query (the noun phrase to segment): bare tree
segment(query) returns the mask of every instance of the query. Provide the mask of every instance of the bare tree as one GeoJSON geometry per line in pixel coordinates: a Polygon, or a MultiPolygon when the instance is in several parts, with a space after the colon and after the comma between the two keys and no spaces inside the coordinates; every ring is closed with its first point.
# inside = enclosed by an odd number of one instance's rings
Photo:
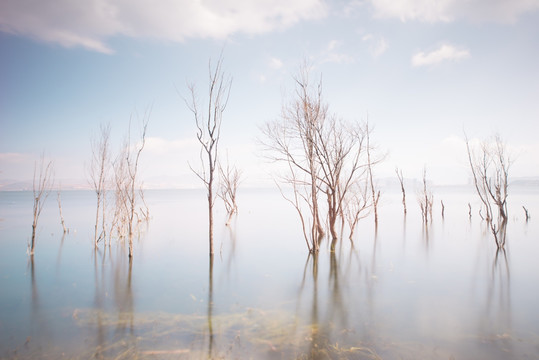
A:
{"type": "Polygon", "coordinates": [[[241,180],[241,174],[243,173],[234,166],[230,166],[227,157],[226,167],[225,165],[224,169],[220,162],[218,164],[220,176],[220,186],[218,196],[223,200],[228,217],[226,223],[227,227],[229,225],[233,215],[238,212],[238,208],[236,200],[236,195],[239,184],[241,180]]]}
{"type": "Polygon", "coordinates": [[[404,184],[404,180],[402,172],[402,169],[395,168],[395,171],[399,180],[400,185],[402,194],[402,200],[404,215],[408,214],[407,213],[406,202],[406,196],[404,184]]]}
{"type": "Polygon", "coordinates": [[[429,221],[429,215],[432,222],[433,193],[428,189],[426,174],[426,166],[423,170],[423,185],[422,192],[418,196],[418,201],[421,209],[422,219],[426,227],[429,221]]]}
{"type": "Polygon", "coordinates": [[[526,222],[528,222],[530,218],[529,212],[527,208],[524,206],[522,206],[523,209],[525,213],[525,218],[526,222]]]}
{"type": "Polygon", "coordinates": [[[207,108],[207,112],[203,111],[199,102],[194,84],[190,84],[188,87],[191,94],[191,102],[185,101],[194,116],[197,129],[197,138],[201,146],[200,158],[201,162],[201,170],[195,170],[189,165],[191,169],[204,184],[207,190],[209,222],[209,250],[210,254],[214,254],[213,237],[213,209],[215,202],[214,183],[218,160],[218,147],[222,118],[228,102],[232,81],[230,77],[226,77],[222,69],[222,55],[217,62],[214,69],[209,62],[209,80],[207,108]]]}
{"type": "Polygon", "coordinates": [[[113,172],[114,194],[114,204],[109,233],[109,246],[110,244],[113,233],[120,239],[124,238],[128,236],[128,225],[129,213],[127,196],[128,182],[128,175],[126,163],[128,145],[124,144],[116,158],[112,164],[113,172]]]}
{"type": "Polygon", "coordinates": [[[445,206],[443,200],[440,200],[441,206],[441,216],[443,220],[445,216],[445,206]]]}
{"type": "Polygon", "coordinates": [[[92,157],[90,167],[90,179],[97,198],[96,214],[94,230],[94,245],[97,246],[99,241],[105,238],[106,234],[105,222],[106,206],[106,191],[110,152],[109,147],[110,129],[110,125],[101,125],[99,139],[92,141],[92,157]],[[98,231],[100,220],[101,215],[101,229],[99,234],[98,231]]]}
{"type": "MultiPolygon", "coordinates": [[[[368,152],[365,145],[368,134],[368,125],[350,125],[334,116],[328,114],[327,106],[322,100],[322,90],[321,83],[312,86],[309,80],[309,67],[304,64],[300,69],[299,75],[294,78],[296,85],[295,97],[289,103],[284,105],[280,119],[267,123],[263,129],[266,140],[264,144],[269,153],[268,157],[273,161],[286,163],[289,171],[282,179],[284,183],[292,185],[294,197],[284,197],[294,205],[300,215],[309,250],[316,253],[319,249],[319,244],[324,234],[323,224],[320,220],[324,210],[327,210],[326,216],[329,233],[332,239],[330,250],[334,251],[338,238],[337,221],[340,216],[344,226],[345,210],[345,201],[353,184],[359,184],[366,175],[368,167],[368,152]],[[308,236],[305,232],[307,222],[310,228],[308,236]],[[325,207],[320,195],[324,195],[326,202],[325,207]],[[309,217],[305,216],[307,210],[311,213],[309,217]]],[[[373,159],[372,164],[378,161],[373,159]]]]}
{"type": "Polygon", "coordinates": [[[63,228],[63,232],[64,234],[68,233],[68,230],[65,224],[62,210],[60,188],[57,193],[57,201],[59,209],[59,213],[62,227],[63,228]]]}
{"type": "Polygon", "coordinates": [[[372,154],[373,149],[370,143],[370,132],[369,126],[367,121],[366,128],[366,140],[367,144],[366,148],[367,152],[367,161],[369,181],[372,197],[372,204],[374,212],[374,216],[375,226],[378,227],[378,204],[381,194],[379,188],[377,191],[373,178],[373,167],[382,160],[380,159],[375,159],[372,154]]]}
{"type": "Polygon", "coordinates": [[[369,189],[367,178],[366,177],[363,185],[356,183],[354,188],[350,189],[349,194],[346,198],[344,205],[344,212],[349,228],[349,240],[353,241],[354,232],[359,220],[368,216],[372,205],[369,201],[368,189],[369,189]]]}
{"type": "Polygon", "coordinates": [[[509,171],[512,161],[507,152],[505,144],[499,135],[495,135],[493,139],[489,141],[483,141],[478,148],[471,145],[467,137],[465,137],[469,163],[473,178],[476,191],[486,212],[486,220],[490,227],[495,239],[498,248],[503,248],[505,244],[505,230],[508,218],[507,211],[508,183],[509,171]]]}
{"type": "Polygon", "coordinates": [[[38,224],[38,220],[53,183],[52,174],[52,161],[50,161],[45,165],[44,155],[42,153],[38,168],[37,160],[34,165],[33,186],[33,214],[32,233],[31,240],[30,255],[34,255],[36,239],[36,229],[38,224]]]}
{"type": "Polygon", "coordinates": [[[337,218],[343,215],[345,198],[354,184],[359,184],[368,169],[365,157],[365,141],[368,131],[367,124],[365,127],[357,126],[353,127],[336,120],[335,117],[330,117],[317,131],[315,146],[320,169],[319,179],[321,186],[321,191],[327,196],[327,215],[329,231],[332,238],[331,251],[334,251],[338,238],[336,226],[337,218]]]}
{"type": "Polygon", "coordinates": [[[319,245],[324,232],[320,218],[319,201],[318,197],[320,188],[320,165],[317,157],[316,140],[317,134],[327,116],[327,107],[322,100],[321,83],[314,87],[309,82],[309,67],[305,64],[300,69],[299,75],[295,77],[296,89],[294,99],[287,104],[283,105],[280,119],[275,121],[266,123],[262,131],[266,139],[264,144],[271,160],[286,163],[290,172],[282,180],[286,183],[291,184],[294,190],[294,201],[287,199],[294,204],[300,215],[303,224],[309,224],[308,236],[304,225],[304,235],[306,236],[309,250],[315,253],[319,251],[319,245]],[[303,210],[307,206],[311,216],[307,219],[303,210]],[[304,201],[305,206],[299,205],[304,201]]]}
{"type": "Polygon", "coordinates": [[[133,258],[133,239],[135,228],[135,215],[138,219],[137,209],[138,189],[138,169],[140,157],[145,145],[147,127],[149,122],[151,110],[147,110],[142,117],[142,131],[140,137],[140,141],[135,145],[131,147],[130,131],[131,133],[131,121],[130,123],[127,143],[125,155],[125,168],[127,176],[127,181],[124,185],[124,200],[127,204],[127,229],[129,244],[129,258],[133,258]]]}

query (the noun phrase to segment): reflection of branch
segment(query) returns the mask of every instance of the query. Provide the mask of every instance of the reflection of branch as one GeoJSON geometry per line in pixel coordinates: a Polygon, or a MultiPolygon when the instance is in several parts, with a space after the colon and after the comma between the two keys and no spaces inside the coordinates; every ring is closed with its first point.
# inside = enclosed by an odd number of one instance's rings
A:
{"type": "Polygon", "coordinates": [[[501,248],[498,248],[494,259],[492,263],[489,286],[488,286],[486,299],[487,299],[485,319],[491,319],[494,317],[489,313],[494,310],[499,316],[501,322],[496,324],[484,324],[489,330],[493,328],[505,332],[511,323],[511,300],[510,277],[510,268],[509,263],[505,249],[501,248]],[[498,309],[492,309],[492,304],[498,299],[498,309]]]}

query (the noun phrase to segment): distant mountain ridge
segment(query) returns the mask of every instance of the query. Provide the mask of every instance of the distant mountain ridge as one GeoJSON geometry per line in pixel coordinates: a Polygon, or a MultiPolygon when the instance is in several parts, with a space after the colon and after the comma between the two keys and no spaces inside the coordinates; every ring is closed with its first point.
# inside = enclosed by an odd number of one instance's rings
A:
{"type": "MultiPolygon", "coordinates": [[[[200,188],[197,183],[195,187],[184,179],[173,177],[163,179],[147,179],[150,181],[144,181],[144,189],[191,189],[200,188]]],[[[55,191],[61,188],[61,190],[92,190],[92,187],[88,181],[83,179],[64,179],[60,180],[56,180],[53,187],[55,191]]],[[[0,191],[32,191],[32,180],[25,181],[5,179],[0,179],[0,191]]],[[[528,187],[535,187],[539,188],[539,176],[535,177],[520,177],[510,178],[509,186],[528,187]]],[[[400,188],[400,183],[396,177],[386,177],[376,179],[375,182],[382,188],[400,188]]],[[[413,187],[418,187],[422,184],[421,180],[412,178],[404,178],[404,184],[406,188],[413,187]]],[[[472,186],[471,179],[468,184],[452,184],[462,186],[472,186]]],[[[260,187],[253,184],[243,186],[249,188],[256,187],[260,187]]],[[[434,182],[431,186],[438,186],[434,182]]],[[[274,185],[269,185],[264,187],[271,187],[274,185]]],[[[442,185],[445,186],[452,186],[450,185],[442,185]]]]}

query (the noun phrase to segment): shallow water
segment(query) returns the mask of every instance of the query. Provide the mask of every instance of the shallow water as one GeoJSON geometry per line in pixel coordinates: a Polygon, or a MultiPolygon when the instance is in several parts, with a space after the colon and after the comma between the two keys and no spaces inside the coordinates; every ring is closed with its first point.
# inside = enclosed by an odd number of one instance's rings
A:
{"type": "Polygon", "coordinates": [[[96,199],[91,191],[63,191],[62,205],[69,234],[62,235],[55,194],[51,193],[40,220],[36,250],[33,261],[25,252],[31,233],[32,193],[0,191],[0,358],[279,358],[486,359],[539,358],[539,260],[539,189],[511,189],[506,251],[497,251],[492,237],[477,213],[478,201],[468,188],[435,188],[434,223],[424,228],[414,194],[408,194],[408,215],[403,217],[399,191],[388,190],[382,196],[378,229],[374,228],[372,216],[360,221],[352,244],[345,233],[333,254],[326,239],[319,255],[309,257],[295,210],[274,190],[243,190],[239,196],[239,213],[229,228],[223,225],[226,215],[220,205],[216,208],[215,253],[212,261],[208,256],[206,202],[204,191],[148,191],[146,195],[152,218],[135,242],[134,259],[129,263],[125,244],[116,241],[95,251],[91,241],[96,199]],[[526,223],[522,204],[528,208],[532,218],[526,223]],[[441,217],[440,198],[445,202],[445,217],[441,217]],[[468,217],[468,203],[472,203],[472,218],[468,217]]]}

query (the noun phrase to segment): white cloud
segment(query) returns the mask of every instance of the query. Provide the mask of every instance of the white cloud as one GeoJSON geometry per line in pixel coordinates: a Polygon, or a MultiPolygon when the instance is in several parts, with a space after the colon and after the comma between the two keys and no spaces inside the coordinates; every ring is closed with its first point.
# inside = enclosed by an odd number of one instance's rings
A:
{"type": "Polygon", "coordinates": [[[444,61],[459,61],[463,59],[467,58],[471,55],[468,50],[458,49],[451,45],[444,44],[436,50],[427,53],[423,52],[420,52],[414,55],[411,60],[413,66],[419,67],[420,66],[428,66],[437,64],[444,61]]]}
{"type": "Polygon", "coordinates": [[[375,16],[385,18],[398,18],[402,21],[415,20],[429,22],[450,22],[455,20],[464,19],[475,21],[498,22],[504,23],[513,22],[522,14],[539,10],[539,1],[535,0],[420,0],[370,0],[374,9],[375,16]]]}
{"type": "Polygon", "coordinates": [[[379,57],[381,55],[388,49],[388,45],[384,37],[380,36],[375,36],[371,34],[367,34],[362,37],[362,41],[367,43],[368,45],[369,53],[375,58],[379,57]]]}
{"type": "Polygon", "coordinates": [[[340,46],[342,42],[337,40],[331,40],[328,44],[327,49],[328,51],[332,51],[340,46]]]}
{"type": "Polygon", "coordinates": [[[283,63],[280,59],[276,58],[271,58],[269,64],[270,68],[275,69],[279,69],[283,67],[283,63]]]}
{"type": "Polygon", "coordinates": [[[336,40],[331,40],[328,44],[326,48],[321,57],[321,63],[328,63],[345,64],[354,62],[354,58],[346,53],[339,51],[342,45],[342,41],[336,40]]]}
{"type": "Polygon", "coordinates": [[[66,47],[80,46],[89,50],[110,53],[114,51],[105,43],[107,39],[114,36],[125,36],[147,38],[155,38],[178,42],[191,38],[225,38],[235,33],[259,34],[291,26],[301,21],[325,17],[328,9],[322,0],[301,0],[297,1],[279,0],[210,0],[202,1],[180,0],[162,0],[158,2],[147,0],[92,0],[82,1],[60,0],[43,1],[39,0],[3,0],[0,4],[0,31],[21,35],[47,42],[56,43],[66,47]]]}

